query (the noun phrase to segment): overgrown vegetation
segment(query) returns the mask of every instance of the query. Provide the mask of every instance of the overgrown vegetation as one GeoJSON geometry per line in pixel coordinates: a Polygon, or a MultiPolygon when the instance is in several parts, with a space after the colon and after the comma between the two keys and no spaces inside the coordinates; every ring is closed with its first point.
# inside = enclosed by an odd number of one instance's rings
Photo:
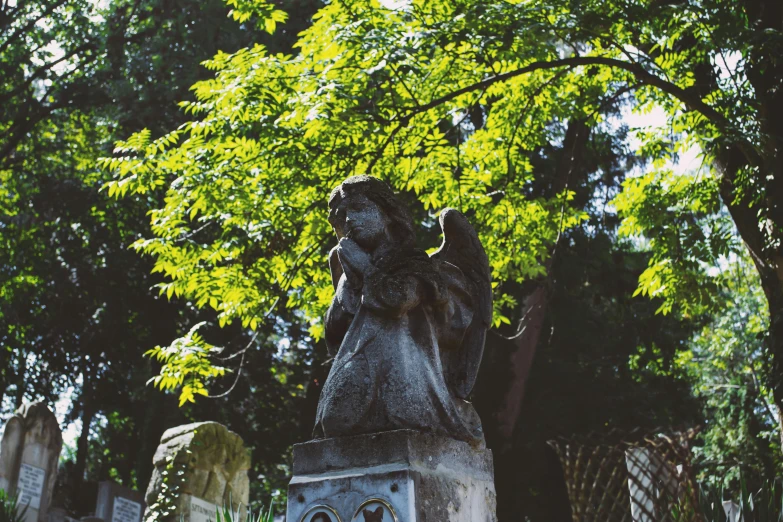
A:
{"type": "Polygon", "coordinates": [[[700,493],[701,509],[705,522],[727,522],[734,520],[748,522],[778,522],[783,521],[783,490],[779,479],[774,479],[751,485],[741,476],[739,491],[733,494],[729,494],[720,486],[711,488],[702,487],[700,493]],[[724,502],[733,504],[729,507],[734,518],[728,518],[724,502]]]}
{"type": "Polygon", "coordinates": [[[0,488],[0,522],[24,522],[26,513],[28,506],[18,506],[18,497],[15,495],[10,495],[4,490],[0,488]]]}

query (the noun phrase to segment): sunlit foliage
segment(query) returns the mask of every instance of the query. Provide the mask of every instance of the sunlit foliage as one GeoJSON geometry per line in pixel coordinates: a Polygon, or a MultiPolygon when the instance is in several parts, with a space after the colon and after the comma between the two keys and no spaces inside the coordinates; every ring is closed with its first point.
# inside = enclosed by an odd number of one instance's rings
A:
{"type": "MultiPolygon", "coordinates": [[[[332,238],[324,216],[327,192],[349,174],[368,173],[386,180],[397,190],[412,193],[430,216],[421,223],[426,227],[443,207],[454,206],[469,214],[489,252],[496,288],[496,324],[502,324],[517,304],[505,286],[541,276],[551,251],[562,231],[583,221],[584,214],[571,207],[567,180],[563,192],[548,199],[529,197],[529,185],[538,174],[529,161],[531,150],[562,140],[563,121],[601,122],[617,100],[627,100],[637,113],[663,108],[667,129],[639,129],[639,153],[654,170],[628,182],[616,205],[626,219],[623,232],[648,237],[654,256],[640,280],[639,292],[663,299],[662,313],[677,309],[688,315],[708,309],[715,289],[722,284],[711,268],[739,247],[720,205],[726,205],[762,276],[767,296],[783,296],[783,286],[775,274],[781,230],[777,207],[765,196],[781,183],[772,173],[780,162],[773,110],[779,103],[781,30],[763,9],[776,9],[773,3],[705,0],[623,2],[547,0],[478,2],[346,0],[327,4],[299,39],[296,57],[268,53],[261,44],[207,61],[216,77],[193,86],[197,101],[182,105],[194,120],[161,137],[143,131],[118,144],[115,156],[102,162],[116,177],[106,188],[111,197],[165,190],[165,204],[151,213],[154,236],[141,239],[133,246],[155,258],[155,269],[167,277],[160,291],[216,310],[223,325],[236,320],[254,330],[283,301],[304,313],[316,338],[321,335],[320,317],[331,294],[325,255],[332,238]],[[667,170],[670,161],[694,144],[702,148],[704,167],[697,175],[682,175],[667,170]]],[[[259,0],[242,4],[240,18],[253,11],[270,31],[283,17],[259,0]]],[[[778,315],[778,302],[769,307],[778,315]]]]}

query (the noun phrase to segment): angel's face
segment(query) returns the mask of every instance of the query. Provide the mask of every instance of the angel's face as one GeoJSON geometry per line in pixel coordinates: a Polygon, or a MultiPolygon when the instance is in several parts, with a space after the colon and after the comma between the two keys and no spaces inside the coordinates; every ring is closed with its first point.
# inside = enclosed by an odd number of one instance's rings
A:
{"type": "Polygon", "coordinates": [[[338,237],[346,237],[351,239],[364,249],[368,251],[373,251],[387,239],[387,228],[388,218],[377,204],[361,193],[344,198],[335,210],[335,217],[333,224],[338,237]]]}

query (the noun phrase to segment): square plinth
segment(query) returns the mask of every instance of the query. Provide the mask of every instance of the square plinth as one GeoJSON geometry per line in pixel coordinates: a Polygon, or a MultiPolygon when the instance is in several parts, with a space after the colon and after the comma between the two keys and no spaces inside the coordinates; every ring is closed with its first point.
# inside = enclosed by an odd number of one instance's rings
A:
{"type": "Polygon", "coordinates": [[[318,440],[294,446],[294,475],[289,485],[287,522],[375,522],[495,522],[495,493],[491,452],[485,448],[435,435],[406,430],[399,430],[373,434],[318,440]]]}

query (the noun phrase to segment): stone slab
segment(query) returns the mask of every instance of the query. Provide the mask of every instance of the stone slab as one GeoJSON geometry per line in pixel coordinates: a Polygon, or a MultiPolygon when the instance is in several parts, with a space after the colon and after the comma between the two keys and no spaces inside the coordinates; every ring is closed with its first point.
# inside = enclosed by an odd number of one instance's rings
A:
{"type": "MultiPolygon", "coordinates": [[[[224,506],[216,504],[192,495],[184,495],[185,502],[187,506],[185,510],[185,514],[183,520],[187,519],[188,522],[216,522],[218,509],[222,510],[224,506]]],[[[239,511],[233,511],[233,521],[241,520],[239,511]]]]}
{"type": "Polygon", "coordinates": [[[29,506],[28,509],[32,509],[39,510],[41,506],[41,499],[43,495],[46,478],[46,470],[26,463],[22,463],[19,470],[17,486],[18,503],[23,506],[29,506]]]}
{"type": "Polygon", "coordinates": [[[67,516],[67,512],[65,508],[61,507],[53,507],[55,508],[50,508],[47,519],[48,522],[66,522],[66,518],[71,518],[67,516]]]}
{"type": "Polygon", "coordinates": [[[484,447],[474,447],[467,443],[432,434],[406,430],[397,430],[366,435],[317,440],[294,445],[294,475],[303,475],[363,467],[401,463],[416,467],[433,470],[443,467],[486,480],[493,480],[493,466],[491,452],[484,447]]]}
{"type": "Polygon", "coordinates": [[[95,511],[95,516],[100,518],[107,522],[141,522],[142,516],[145,510],[146,506],[144,499],[144,494],[140,492],[109,481],[103,481],[98,484],[98,492],[95,511]]]}

